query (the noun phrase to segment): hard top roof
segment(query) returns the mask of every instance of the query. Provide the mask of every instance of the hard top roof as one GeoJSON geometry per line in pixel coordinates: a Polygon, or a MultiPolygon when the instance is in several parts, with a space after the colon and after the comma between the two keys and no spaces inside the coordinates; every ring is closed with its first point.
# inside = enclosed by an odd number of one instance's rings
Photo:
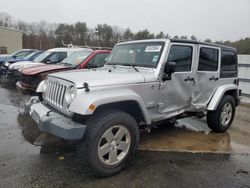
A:
{"type": "Polygon", "coordinates": [[[219,47],[224,50],[236,51],[236,49],[232,47],[229,46],[216,44],[212,43],[202,42],[194,40],[190,40],[178,39],[170,39],[171,42],[187,43],[198,44],[210,46],[219,47]]]}
{"type": "Polygon", "coordinates": [[[177,39],[146,39],[144,40],[139,40],[129,41],[118,43],[118,45],[121,44],[126,44],[138,42],[167,42],[185,43],[196,44],[198,44],[210,46],[218,47],[224,50],[232,51],[236,52],[236,49],[232,47],[228,46],[222,45],[211,43],[202,42],[194,40],[177,39]]]}

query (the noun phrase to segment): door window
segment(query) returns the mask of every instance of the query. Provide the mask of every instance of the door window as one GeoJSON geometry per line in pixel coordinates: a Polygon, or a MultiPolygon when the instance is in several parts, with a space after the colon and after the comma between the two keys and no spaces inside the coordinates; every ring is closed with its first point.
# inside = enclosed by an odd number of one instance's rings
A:
{"type": "Polygon", "coordinates": [[[173,45],[170,50],[167,62],[175,62],[176,64],[176,68],[175,72],[186,72],[191,71],[192,59],[192,50],[193,50],[191,46],[185,46],[177,45],[173,45]]]}
{"type": "Polygon", "coordinates": [[[49,57],[50,62],[52,63],[56,63],[61,61],[65,58],[67,57],[67,52],[55,52],[54,54],[49,57]]]}
{"type": "Polygon", "coordinates": [[[218,69],[218,56],[219,52],[218,49],[209,48],[205,47],[201,47],[200,49],[200,53],[199,62],[198,71],[217,71],[218,69]]]}
{"type": "Polygon", "coordinates": [[[237,75],[237,56],[235,52],[223,50],[221,52],[221,72],[220,76],[223,77],[236,77],[237,75]]]}

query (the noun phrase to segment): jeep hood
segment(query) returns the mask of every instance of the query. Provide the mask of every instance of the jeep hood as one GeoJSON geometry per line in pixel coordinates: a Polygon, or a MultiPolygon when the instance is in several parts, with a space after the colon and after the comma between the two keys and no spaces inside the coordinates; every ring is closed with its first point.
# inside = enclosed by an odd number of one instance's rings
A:
{"type": "Polygon", "coordinates": [[[155,76],[152,71],[140,71],[138,72],[131,68],[102,68],[98,69],[90,69],[76,70],[64,72],[50,74],[50,76],[56,77],[59,78],[73,82],[76,86],[78,88],[84,87],[83,86],[84,82],[88,83],[90,87],[101,86],[119,85],[122,84],[136,84],[140,83],[156,81],[157,80],[155,76]]]}
{"type": "Polygon", "coordinates": [[[22,69],[22,73],[26,75],[35,75],[40,74],[46,72],[61,70],[65,70],[69,69],[69,67],[61,65],[36,65],[38,66],[34,66],[22,69]]]}

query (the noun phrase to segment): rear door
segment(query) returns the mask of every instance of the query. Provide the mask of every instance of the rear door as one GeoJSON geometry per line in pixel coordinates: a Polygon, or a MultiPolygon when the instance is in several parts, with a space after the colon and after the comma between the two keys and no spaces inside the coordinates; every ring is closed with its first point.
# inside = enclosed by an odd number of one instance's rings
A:
{"type": "Polygon", "coordinates": [[[197,70],[196,81],[193,99],[193,103],[198,107],[205,108],[207,104],[218,87],[219,86],[220,68],[220,57],[221,51],[219,47],[208,46],[204,45],[199,45],[198,56],[198,65],[197,70]]]}

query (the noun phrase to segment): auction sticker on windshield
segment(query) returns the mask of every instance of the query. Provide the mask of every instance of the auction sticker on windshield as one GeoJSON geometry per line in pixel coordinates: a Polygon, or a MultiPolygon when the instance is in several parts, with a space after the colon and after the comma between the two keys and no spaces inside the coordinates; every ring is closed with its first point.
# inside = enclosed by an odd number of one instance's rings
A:
{"type": "Polygon", "coordinates": [[[162,46],[147,46],[145,50],[145,52],[160,52],[162,46]]]}

